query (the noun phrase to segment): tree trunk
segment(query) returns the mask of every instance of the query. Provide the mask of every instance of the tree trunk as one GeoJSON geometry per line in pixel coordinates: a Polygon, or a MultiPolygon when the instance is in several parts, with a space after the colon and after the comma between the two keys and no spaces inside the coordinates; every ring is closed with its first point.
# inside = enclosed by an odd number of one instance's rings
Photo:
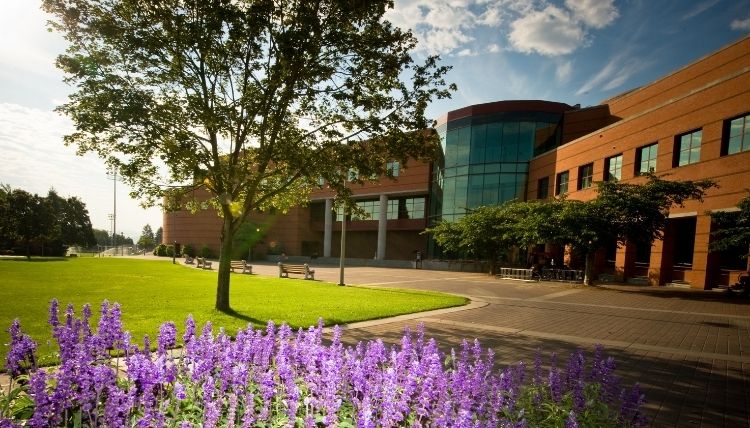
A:
{"type": "Polygon", "coordinates": [[[233,232],[231,223],[232,219],[225,216],[223,220],[221,239],[218,272],[216,299],[215,309],[224,312],[230,311],[230,299],[229,295],[230,287],[230,264],[233,245],[233,232]]]}
{"type": "Polygon", "coordinates": [[[588,286],[593,285],[592,277],[593,273],[594,262],[595,256],[595,252],[591,251],[587,251],[585,258],[584,279],[584,285],[588,286]]]}

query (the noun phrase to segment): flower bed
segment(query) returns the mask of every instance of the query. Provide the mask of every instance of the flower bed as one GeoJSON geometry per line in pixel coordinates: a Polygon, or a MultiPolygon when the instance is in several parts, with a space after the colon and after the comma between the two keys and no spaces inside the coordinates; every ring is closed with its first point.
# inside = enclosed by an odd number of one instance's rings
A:
{"type": "Polygon", "coordinates": [[[629,389],[620,389],[612,358],[604,358],[598,347],[588,368],[583,351],[574,352],[563,370],[558,367],[553,353],[550,369],[543,369],[539,355],[529,369],[522,363],[496,371],[491,350],[483,350],[477,341],[464,343],[459,350],[443,354],[434,340],[406,332],[399,346],[388,347],[378,339],[346,348],[340,341],[341,332],[336,326],[329,344],[324,343],[322,325],[294,332],[288,326],[269,323],[265,331],[244,329],[231,338],[224,331],[214,332],[209,322],[198,333],[191,316],[187,318],[182,336],[184,347],[177,349],[178,331],[172,321],[161,325],[154,352],[147,336],[139,348],[122,329],[119,305],[103,302],[97,329],[90,324],[91,310],[85,305],[79,319],[70,305],[60,321],[56,301],[51,302],[49,321],[59,348],[60,366],[44,369],[34,367],[35,343],[21,332],[18,321],[10,327],[11,347],[5,366],[14,381],[0,403],[0,427],[8,426],[205,427],[295,426],[380,427],[489,427],[562,426],[621,427],[646,425],[640,407],[644,401],[637,384],[629,389]]]}

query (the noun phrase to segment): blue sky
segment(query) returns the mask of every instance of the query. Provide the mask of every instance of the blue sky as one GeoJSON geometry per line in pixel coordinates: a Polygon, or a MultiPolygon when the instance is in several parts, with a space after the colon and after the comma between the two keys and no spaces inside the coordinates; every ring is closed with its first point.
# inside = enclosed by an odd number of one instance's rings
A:
{"type": "MultiPolygon", "coordinates": [[[[447,78],[460,88],[451,99],[430,105],[429,114],[436,118],[452,110],[473,104],[511,99],[542,99],[586,106],[598,104],[607,98],[648,83],[747,35],[750,31],[750,0],[396,0],[396,8],[386,15],[395,25],[413,29],[420,42],[415,55],[439,54],[453,69],[447,78]]],[[[70,122],[52,111],[71,91],[62,81],[62,75],[54,66],[54,57],[65,49],[65,42],[59,35],[46,32],[44,13],[39,10],[40,0],[1,0],[0,10],[0,182],[44,194],[52,186],[61,194],[81,197],[88,207],[94,227],[110,229],[107,214],[112,213],[113,183],[107,179],[103,163],[93,155],[77,156],[74,148],[62,145],[62,136],[72,130],[70,122]]],[[[161,225],[162,217],[158,208],[143,210],[128,195],[125,185],[118,185],[118,230],[137,239],[144,224],[149,223],[155,228],[161,225]]]]}

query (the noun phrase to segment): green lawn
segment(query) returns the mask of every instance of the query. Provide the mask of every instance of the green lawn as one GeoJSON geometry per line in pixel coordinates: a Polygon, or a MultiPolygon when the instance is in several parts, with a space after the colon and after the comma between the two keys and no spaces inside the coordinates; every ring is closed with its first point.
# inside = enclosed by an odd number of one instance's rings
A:
{"type": "Polygon", "coordinates": [[[104,299],[122,304],[124,329],[130,330],[135,339],[147,334],[154,339],[162,322],[172,320],[181,331],[187,314],[191,314],[200,325],[210,320],[215,327],[224,327],[230,334],[252,322],[256,327],[265,325],[269,319],[277,323],[285,322],[294,327],[304,327],[315,324],[322,317],[327,326],[465,304],[465,298],[445,294],[406,290],[345,287],[323,282],[233,274],[231,284],[231,302],[234,313],[230,315],[214,310],[217,271],[205,271],[161,261],[109,258],[32,259],[28,261],[20,259],[0,259],[0,327],[3,331],[0,353],[3,365],[9,336],[6,331],[14,318],[20,318],[22,329],[38,342],[42,363],[49,363],[54,349],[49,343],[51,337],[48,323],[48,301],[57,297],[62,312],[68,303],[74,303],[78,314],[83,303],[91,303],[93,312],[98,315],[99,305],[104,299]]]}

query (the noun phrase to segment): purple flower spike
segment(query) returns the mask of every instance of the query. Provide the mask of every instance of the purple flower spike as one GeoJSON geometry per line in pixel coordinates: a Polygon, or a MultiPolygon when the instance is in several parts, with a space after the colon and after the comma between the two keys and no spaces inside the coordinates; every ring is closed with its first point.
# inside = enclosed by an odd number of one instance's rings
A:
{"type": "Polygon", "coordinates": [[[6,356],[6,360],[5,367],[8,373],[12,378],[24,373],[36,367],[35,354],[37,344],[27,335],[21,332],[20,321],[16,318],[8,330],[11,338],[10,350],[6,356]]]}

